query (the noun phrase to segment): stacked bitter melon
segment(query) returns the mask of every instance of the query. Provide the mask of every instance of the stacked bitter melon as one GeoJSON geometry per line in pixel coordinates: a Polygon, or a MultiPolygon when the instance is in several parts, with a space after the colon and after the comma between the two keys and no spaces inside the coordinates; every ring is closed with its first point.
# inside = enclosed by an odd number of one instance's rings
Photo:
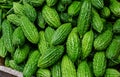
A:
{"type": "Polygon", "coordinates": [[[4,65],[18,71],[22,72],[24,77],[33,77],[31,76],[40,77],[120,77],[120,18],[119,20],[120,14],[120,2],[117,0],[19,0],[21,1],[15,0],[1,0],[0,3],[0,57],[4,58],[4,65]]]}

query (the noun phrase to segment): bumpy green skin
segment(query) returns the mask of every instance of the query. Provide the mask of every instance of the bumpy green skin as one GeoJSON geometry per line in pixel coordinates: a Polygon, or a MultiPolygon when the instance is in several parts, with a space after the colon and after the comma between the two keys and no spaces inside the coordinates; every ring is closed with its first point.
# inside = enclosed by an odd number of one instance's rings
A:
{"type": "Polygon", "coordinates": [[[34,7],[27,3],[24,3],[23,8],[24,6],[24,14],[28,17],[30,21],[34,22],[37,16],[37,14],[35,8],[32,8],[34,7]]]}
{"type": "Polygon", "coordinates": [[[20,20],[17,15],[13,14],[11,14],[7,16],[7,20],[13,24],[17,26],[20,26],[20,20]]]}
{"type": "Polygon", "coordinates": [[[47,22],[49,26],[56,28],[60,26],[61,24],[59,16],[56,10],[46,5],[45,5],[42,10],[42,15],[46,22],[46,24],[47,22]]]}
{"type": "Polygon", "coordinates": [[[39,68],[36,74],[37,77],[51,77],[51,73],[49,69],[44,69],[40,68],[40,70],[39,68]]]}
{"type": "MultiPolygon", "coordinates": [[[[30,20],[30,21],[34,22],[37,16],[37,14],[35,8],[32,8],[34,7],[28,4],[29,3],[24,3],[24,5],[14,2],[13,5],[14,13],[20,16],[23,15],[27,16],[30,20]]],[[[16,16],[16,18],[17,20],[13,20],[17,22],[18,19],[17,18],[16,16]]],[[[18,21],[18,23],[19,23],[19,22],[18,21]]]]}
{"type": "Polygon", "coordinates": [[[38,12],[38,16],[37,21],[39,27],[43,29],[45,28],[45,25],[46,23],[43,17],[41,12],[38,12]]]}
{"type": "Polygon", "coordinates": [[[40,40],[39,38],[38,48],[41,54],[44,54],[48,48],[48,43],[45,38],[45,32],[44,31],[40,31],[39,34],[40,40]]]}
{"type": "Polygon", "coordinates": [[[57,29],[54,33],[52,38],[51,43],[53,45],[57,45],[63,43],[69,34],[72,29],[72,27],[71,23],[66,23],[62,25],[58,28],[57,29]]]}
{"type": "Polygon", "coordinates": [[[81,39],[87,30],[88,30],[90,21],[91,9],[91,4],[90,0],[84,0],[83,5],[82,3],[81,8],[79,16],[77,22],[78,31],[80,36],[81,39]]]}
{"type": "Polygon", "coordinates": [[[91,0],[93,6],[98,9],[102,9],[104,6],[104,0],[91,0]]]}
{"type": "Polygon", "coordinates": [[[104,73],[106,68],[106,60],[105,53],[103,52],[98,52],[94,55],[93,62],[93,71],[96,77],[103,76],[104,73]]]}
{"type": "Polygon", "coordinates": [[[89,55],[92,50],[94,37],[94,34],[92,30],[91,30],[87,32],[86,33],[83,38],[82,41],[82,59],[84,59],[89,55]]]}
{"type": "Polygon", "coordinates": [[[11,58],[7,57],[6,56],[5,61],[4,63],[6,67],[9,67],[11,65],[9,63],[10,59],[11,58]]]}
{"type": "Polygon", "coordinates": [[[47,5],[50,6],[54,6],[57,2],[59,0],[46,0],[47,5]]]}
{"type": "MultiPolygon", "coordinates": [[[[24,5],[14,2],[13,5],[14,13],[20,16],[23,15],[27,16],[32,22],[34,22],[37,16],[35,9],[36,8],[32,8],[34,7],[28,4],[29,3],[24,3],[24,5]]],[[[17,20],[18,20],[18,19],[17,18],[17,20]]],[[[15,21],[15,20],[14,19],[14,21],[15,21]]]]}
{"type": "Polygon", "coordinates": [[[58,46],[54,47],[47,48],[49,49],[46,51],[47,52],[43,54],[39,59],[38,63],[38,67],[44,68],[48,67],[52,65],[58,60],[60,59],[64,51],[64,47],[62,46],[58,46]]]}
{"type": "Polygon", "coordinates": [[[110,43],[112,39],[112,35],[113,35],[112,31],[108,30],[107,30],[101,34],[99,36],[98,35],[94,41],[94,48],[97,50],[102,50],[106,49],[106,48],[110,43]]]}
{"type": "Polygon", "coordinates": [[[1,37],[0,40],[0,57],[4,58],[6,56],[7,52],[7,51],[4,44],[3,39],[3,37],[1,37]]]}
{"type": "Polygon", "coordinates": [[[61,3],[65,5],[67,5],[73,2],[71,1],[73,0],[61,0],[61,3]]]}
{"type": "Polygon", "coordinates": [[[28,45],[27,44],[23,45],[21,48],[17,48],[13,56],[14,61],[18,64],[21,63],[26,59],[30,49],[28,45]]]}
{"type": "Polygon", "coordinates": [[[12,42],[12,35],[13,33],[12,26],[9,21],[5,20],[4,20],[2,24],[2,28],[3,38],[4,44],[6,48],[6,50],[10,52],[11,53],[13,53],[15,49],[12,42]]]}
{"type": "Polygon", "coordinates": [[[116,20],[116,21],[113,26],[113,32],[116,33],[120,33],[120,19],[116,20]]]}
{"type": "Polygon", "coordinates": [[[61,62],[56,63],[55,65],[53,65],[51,69],[52,77],[62,77],[61,66],[61,62]]]}
{"type": "Polygon", "coordinates": [[[46,41],[50,44],[52,39],[52,37],[55,31],[53,28],[49,27],[48,26],[45,30],[45,37],[46,41]]]}
{"type": "Polygon", "coordinates": [[[22,72],[24,68],[22,66],[18,66],[14,60],[10,60],[9,63],[9,64],[11,68],[22,72]]]}
{"type": "Polygon", "coordinates": [[[62,12],[66,10],[65,4],[64,6],[61,2],[60,0],[57,6],[57,11],[62,12]]]}
{"type": "Polygon", "coordinates": [[[75,66],[74,65],[67,55],[64,55],[62,59],[61,65],[62,77],[77,77],[76,72],[75,66]]]}
{"type": "Polygon", "coordinates": [[[105,18],[108,18],[110,15],[110,9],[108,7],[104,7],[101,11],[101,16],[105,18]]]}
{"type": "Polygon", "coordinates": [[[92,19],[92,23],[91,23],[93,28],[95,28],[93,29],[100,33],[102,32],[103,28],[103,23],[98,13],[94,10],[92,10],[92,15],[93,15],[92,19]]]}
{"type": "Polygon", "coordinates": [[[74,16],[78,15],[81,8],[81,2],[79,1],[73,1],[69,7],[68,8],[68,14],[72,16],[74,16]]]}
{"type": "Polygon", "coordinates": [[[12,41],[13,45],[18,46],[20,45],[21,47],[25,42],[25,37],[23,32],[21,28],[22,27],[18,27],[14,30],[13,35],[12,41]]]}
{"type": "Polygon", "coordinates": [[[120,72],[118,70],[111,68],[107,68],[106,70],[105,77],[120,77],[120,72]]]}
{"type": "Polygon", "coordinates": [[[80,64],[78,66],[77,73],[77,77],[93,77],[89,66],[88,67],[88,63],[85,61],[84,61],[80,62],[80,64]]]}
{"type": "Polygon", "coordinates": [[[109,59],[114,59],[118,57],[119,56],[120,48],[119,49],[120,45],[120,40],[116,39],[113,39],[111,44],[109,46],[106,51],[106,57],[109,59]]]}
{"type": "Polygon", "coordinates": [[[116,0],[110,0],[110,6],[109,7],[111,11],[116,17],[120,17],[120,3],[116,0]]]}
{"type": "Polygon", "coordinates": [[[60,17],[61,21],[65,23],[70,22],[72,22],[73,19],[72,18],[69,14],[68,16],[68,13],[60,13],[60,17]]]}
{"type": "Polygon", "coordinates": [[[34,50],[36,51],[33,51],[29,58],[28,59],[28,60],[24,68],[23,73],[24,77],[30,77],[34,74],[37,69],[37,65],[40,55],[39,51],[38,50],[34,50]]]}
{"type": "Polygon", "coordinates": [[[15,14],[20,15],[24,15],[24,8],[22,4],[15,2],[13,2],[13,9],[15,14]]]}
{"type": "Polygon", "coordinates": [[[112,60],[109,60],[108,62],[108,66],[112,67],[113,66],[120,64],[120,54],[116,59],[112,60]]]}
{"type": "Polygon", "coordinates": [[[81,53],[81,45],[80,45],[80,41],[78,34],[76,31],[77,31],[77,27],[73,28],[73,29],[69,35],[66,43],[66,49],[67,49],[67,51],[66,50],[67,54],[72,61],[75,62],[80,57],[80,53],[81,53]],[[75,31],[76,30],[76,31],[75,31]]]}
{"type": "Polygon", "coordinates": [[[20,25],[23,31],[25,36],[30,42],[35,44],[38,43],[39,39],[39,35],[37,29],[34,24],[30,22],[30,21],[27,17],[23,16],[22,15],[20,19],[21,21],[21,25],[20,25]]]}
{"type": "Polygon", "coordinates": [[[35,7],[41,6],[44,2],[46,0],[23,0],[23,3],[27,3],[26,2],[30,4],[35,7]]]}

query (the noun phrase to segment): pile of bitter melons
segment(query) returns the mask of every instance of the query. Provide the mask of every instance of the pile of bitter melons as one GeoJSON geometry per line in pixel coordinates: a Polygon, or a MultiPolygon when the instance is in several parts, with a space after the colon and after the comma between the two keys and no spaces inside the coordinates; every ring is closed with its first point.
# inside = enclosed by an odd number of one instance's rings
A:
{"type": "Polygon", "coordinates": [[[120,77],[120,72],[119,68],[120,60],[120,19],[119,20],[120,14],[120,2],[117,0],[19,0],[21,1],[13,0],[0,0],[0,29],[1,33],[0,44],[0,57],[5,58],[5,66],[9,67],[16,70],[23,72],[24,77],[29,77],[33,76],[38,77],[120,77]]]}

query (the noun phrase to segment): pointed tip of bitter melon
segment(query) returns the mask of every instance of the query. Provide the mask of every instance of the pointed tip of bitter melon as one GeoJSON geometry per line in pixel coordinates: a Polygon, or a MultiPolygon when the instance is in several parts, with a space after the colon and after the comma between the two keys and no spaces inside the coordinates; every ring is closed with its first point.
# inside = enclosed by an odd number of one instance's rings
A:
{"type": "Polygon", "coordinates": [[[74,27],[71,32],[79,33],[78,32],[77,27],[74,27]]]}

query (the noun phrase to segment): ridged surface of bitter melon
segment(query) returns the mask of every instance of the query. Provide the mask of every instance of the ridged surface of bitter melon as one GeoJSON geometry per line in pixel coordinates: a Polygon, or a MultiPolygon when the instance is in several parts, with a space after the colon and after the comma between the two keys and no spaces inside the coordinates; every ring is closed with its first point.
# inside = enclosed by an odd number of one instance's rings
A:
{"type": "Polygon", "coordinates": [[[22,46],[25,42],[25,37],[23,32],[21,28],[22,27],[18,27],[14,30],[13,35],[12,42],[14,46],[22,46]]]}
{"type": "Polygon", "coordinates": [[[51,77],[51,73],[49,69],[45,68],[47,69],[39,68],[36,74],[37,77],[51,77]]]}
{"type": "Polygon", "coordinates": [[[73,1],[69,7],[68,8],[68,14],[72,16],[74,16],[78,15],[81,8],[81,2],[79,1],[73,1]]]}
{"type": "Polygon", "coordinates": [[[52,77],[62,77],[61,66],[61,62],[60,61],[58,62],[57,63],[53,65],[51,69],[52,77]]]}
{"type": "Polygon", "coordinates": [[[64,51],[64,47],[62,46],[55,46],[57,47],[52,47],[48,48],[46,52],[40,57],[38,63],[38,67],[44,68],[48,67],[52,65],[58,60],[60,59],[64,51]]]}
{"type": "Polygon", "coordinates": [[[103,76],[105,72],[106,66],[107,65],[106,62],[107,61],[105,55],[105,53],[103,52],[98,52],[94,55],[93,62],[93,71],[96,77],[103,76]]]}
{"type": "Polygon", "coordinates": [[[115,59],[119,56],[120,50],[119,46],[120,48],[120,40],[118,39],[113,39],[111,43],[107,49],[106,52],[106,57],[109,59],[115,59]]]}
{"type": "Polygon", "coordinates": [[[29,57],[27,62],[24,68],[23,73],[24,77],[30,77],[34,74],[37,69],[37,66],[38,60],[40,56],[40,54],[38,50],[34,50],[36,51],[33,51],[29,57]]]}
{"type": "Polygon", "coordinates": [[[4,20],[2,24],[2,28],[3,38],[4,44],[6,48],[6,50],[10,52],[11,53],[13,53],[15,49],[12,42],[12,36],[13,38],[12,34],[13,36],[13,31],[12,26],[8,20],[4,20]]]}
{"type": "Polygon", "coordinates": [[[98,13],[94,10],[92,10],[93,17],[92,18],[92,23],[91,23],[93,28],[95,28],[93,29],[100,33],[102,32],[103,28],[103,23],[101,18],[98,13]]]}
{"type": "Polygon", "coordinates": [[[82,59],[84,59],[89,55],[92,50],[94,37],[94,34],[92,30],[91,30],[87,32],[86,33],[83,37],[82,42],[82,59]]]}
{"type": "Polygon", "coordinates": [[[50,6],[54,6],[57,2],[59,0],[46,0],[47,5],[50,6]]]}
{"type": "Polygon", "coordinates": [[[30,42],[35,44],[38,43],[39,39],[39,36],[38,31],[34,24],[31,22],[30,21],[26,16],[21,16],[20,21],[21,19],[20,23],[21,21],[21,25],[20,25],[25,36],[30,42]]]}
{"type": "Polygon", "coordinates": [[[54,33],[52,37],[51,43],[53,44],[51,45],[57,45],[63,43],[69,34],[72,29],[72,27],[71,23],[66,23],[62,25],[58,28],[57,29],[54,33]]]}
{"type": "Polygon", "coordinates": [[[101,34],[99,36],[98,35],[94,41],[94,48],[97,50],[104,50],[110,43],[112,39],[112,35],[113,35],[112,31],[108,30],[105,31],[101,34]]]}
{"type": "Polygon", "coordinates": [[[4,58],[7,54],[7,51],[4,44],[3,37],[1,37],[0,40],[0,57],[4,58]]]}
{"type": "Polygon", "coordinates": [[[91,0],[93,6],[97,8],[98,9],[102,9],[104,6],[104,0],[91,0]]]}
{"type": "Polygon", "coordinates": [[[62,59],[61,65],[62,77],[76,77],[76,70],[74,64],[69,58],[67,55],[64,55],[62,59]]]}
{"type": "Polygon", "coordinates": [[[42,10],[42,15],[48,25],[55,28],[59,27],[61,24],[59,16],[56,10],[46,5],[45,5],[42,10]]]}
{"type": "Polygon", "coordinates": [[[120,72],[117,70],[113,68],[107,68],[106,70],[105,77],[120,77],[120,72]]]}
{"type": "Polygon", "coordinates": [[[16,50],[13,56],[14,61],[18,64],[22,63],[27,57],[28,54],[30,49],[28,45],[26,44],[21,47],[16,49],[16,50]]]}
{"type": "Polygon", "coordinates": [[[66,51],[69,58],[74,62],[80,57],[81,52],[81,48],[80,41],[77,30],[77,27],[73,28],[73,29],[69,35],[66,43],[66,47],[67,51],[66,51]]]}
{"type": "Polygon", "coordinates": [[[80,64],[78,66],[77,73],[77,77],[93,77],[92,74],[92,73],[88,64],[86,61],[84,61],[80,62],[80,64]]]}
{"type": "Polygon", "coordinates": [[[80,36],[80,38],[82,38],[84,34],[85,34],[89,27],[90,23],[90,20],[91,16],[90,18],[91,12],[92,7],[91,9],[91,4],[90,0],[84,0],[83,5],[82,3],[81,8],[77,22],[78,31],[80,36]]]}

